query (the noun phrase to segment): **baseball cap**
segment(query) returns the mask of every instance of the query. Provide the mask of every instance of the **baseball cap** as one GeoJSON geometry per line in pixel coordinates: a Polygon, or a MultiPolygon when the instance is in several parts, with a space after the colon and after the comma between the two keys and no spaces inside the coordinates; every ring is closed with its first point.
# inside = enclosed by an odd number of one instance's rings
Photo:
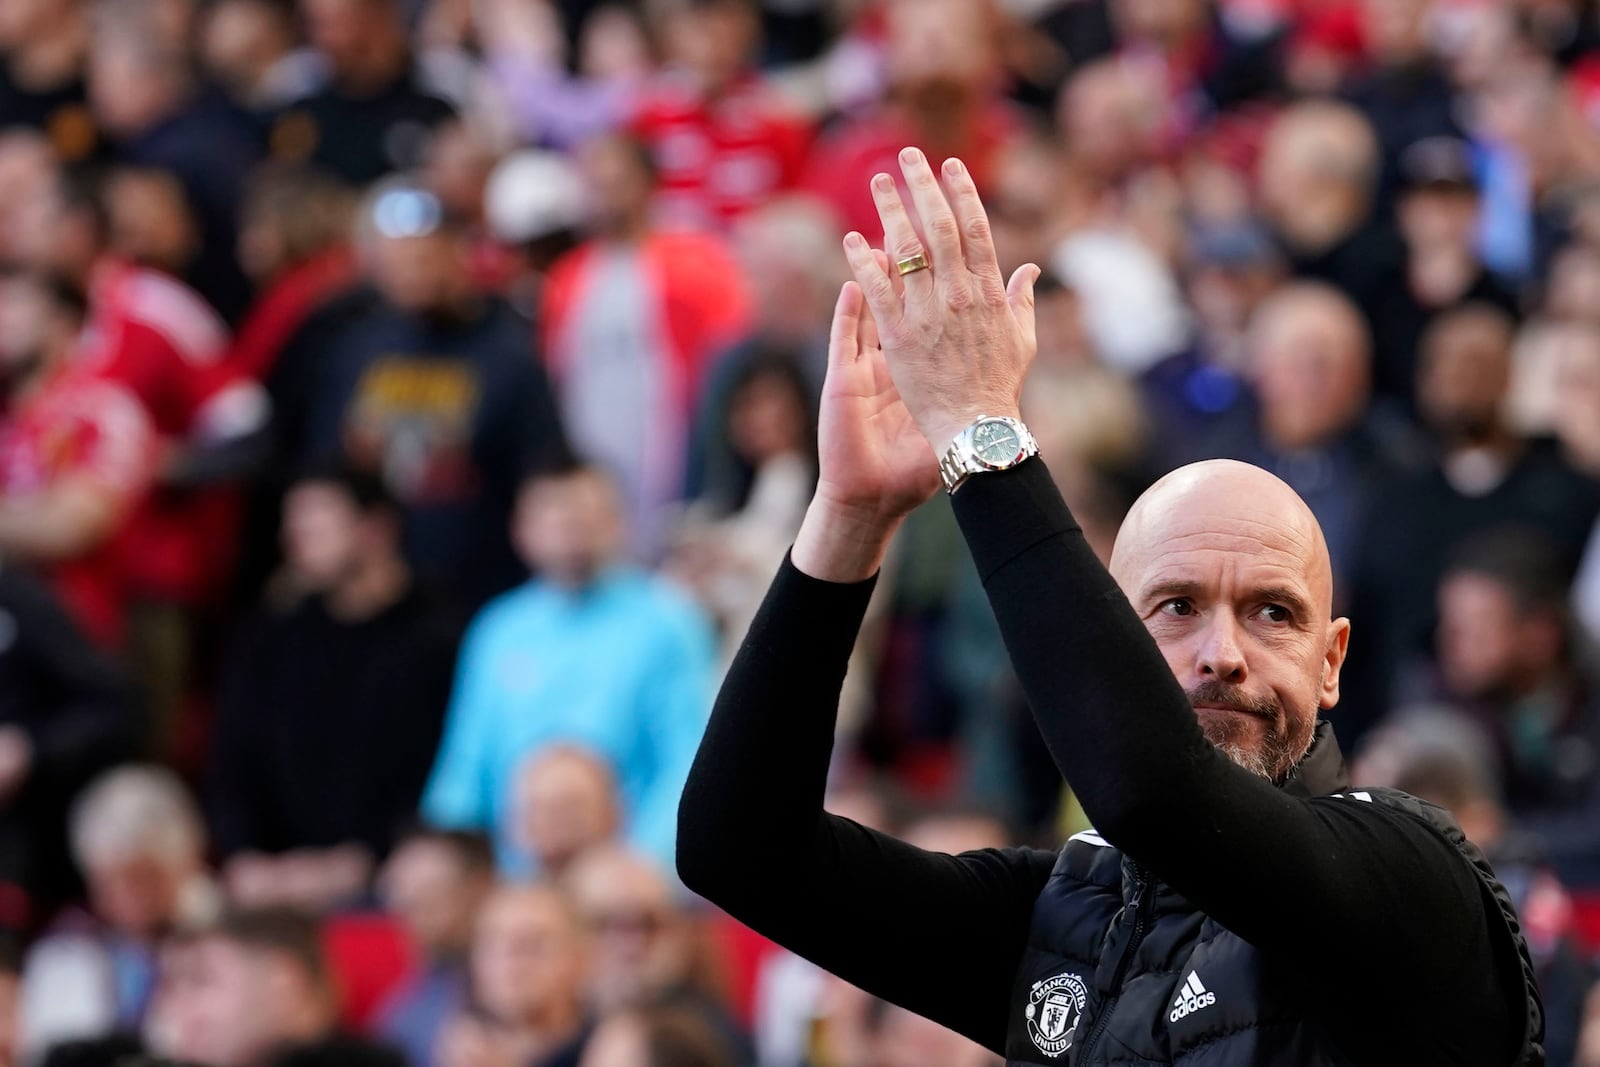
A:
{"type": "Polygon", "coordinates": [[[549,151],[525,150],[508,155],[492,171],[485,190],[485,218],[492,237],[506,244],[524,244],[563,230],[575,229],[585,220],[586,198],[582,181],[573,165],[563,156],[549,151]]]}
{"type": "Polygon", "coordinates": [[[1478,188],[1471,147],[1462,139],[1450,136],[1434,136],[1419,140],[1404,149],[1399,160],[1400,177],[1404,186],[1411,189],[1429,188],[1474,191],[1478,188]]]}

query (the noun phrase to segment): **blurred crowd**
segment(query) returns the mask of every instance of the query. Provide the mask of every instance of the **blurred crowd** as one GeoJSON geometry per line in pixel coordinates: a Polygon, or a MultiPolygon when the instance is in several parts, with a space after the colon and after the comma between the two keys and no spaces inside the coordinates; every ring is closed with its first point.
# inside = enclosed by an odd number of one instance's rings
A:
{"type": "MultiPolygon", "coordinates": [[[[881,238],[867,184],[906,145],[965,160],[984,194],[1004,268],[1039,263],[1039,355],[1023,412],[1073,510],[1102,554],[1139,491],[1174,465],[1224,455],[1267,467],[1299,491],[1323,524],[1354,638],[1335,724],[1361,784],[1399,787],[1449,808],[1514,892],[1544,986],[1552,1067],[1600,1061],[1600,284],[1600,5],[1591,0],[3,0],[0,4],[0,1064],[108,1067],[155,1061],[233,1067],[991,1067],[984,1050],[831,978],[690,898],[672,873],[677,798],[724,668],[796,531],[816,477],[816,403],[846,230],[881,238]]],[[[942,851],[1059,842],[1083,821],[1041,746],[947,506],[936,500],[901,533],[844,687],[830,807],[942,851]]]]}

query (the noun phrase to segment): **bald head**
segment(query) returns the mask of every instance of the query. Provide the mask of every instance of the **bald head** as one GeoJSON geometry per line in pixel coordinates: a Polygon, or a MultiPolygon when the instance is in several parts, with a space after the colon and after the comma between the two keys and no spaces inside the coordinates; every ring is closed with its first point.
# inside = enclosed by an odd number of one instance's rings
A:
{"type": "Polygon", "coordinates": [[[1309,748],[1319,711],[1335,705],[1349,622],[1332,619],[1332,571],[1328,549],[1318,522],[1298,495],[1278,478],[1259,468],[1227,459],[1181,467],[1156,483],[1132,507],[1117,538],[1109,568],[1191,698],[1207,737],[1238,763],[1267,778],[1280,779],[1309,748]]]}

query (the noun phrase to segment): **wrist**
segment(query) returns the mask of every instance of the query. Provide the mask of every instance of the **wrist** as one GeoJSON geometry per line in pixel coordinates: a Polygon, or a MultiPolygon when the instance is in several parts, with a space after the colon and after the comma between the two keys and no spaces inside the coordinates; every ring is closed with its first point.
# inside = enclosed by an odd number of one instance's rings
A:
{"type": "Polygon", "coordinates": [[[839,583],[856,583],[870,578],[880,570],[891,540],[903,520],[904,515],[886,515],[869,509],[836,503],[817,497],[809,505],[791,552],[791,563],[803,573],[818,580],[839,583]]]}
{"type": "Polygon", "coordinates": [[[958,436],[979,419],[987,417],[1007,417],[1020,419],[1019,405],[1014,401],[964,406],[958,409],[930,413],[927,417],[919,420],[919,426],[936,455],[942,457],[958,436]]]}

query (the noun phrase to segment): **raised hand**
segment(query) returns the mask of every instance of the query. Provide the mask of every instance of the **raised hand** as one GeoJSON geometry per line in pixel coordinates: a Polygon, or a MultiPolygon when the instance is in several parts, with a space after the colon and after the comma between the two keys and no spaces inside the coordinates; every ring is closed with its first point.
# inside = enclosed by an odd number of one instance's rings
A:
{"type": "Polygon", "coordinates": [[[852,581],[867,577],[878,569],[890,538],[904,516],[928,499],[940,486],[937,461],[928,442],[901,399],[887,365],[874,322],[857,283],[843,285],[833,319],[826,376],[819,413],[819,480],[816,494],[791,556],[801,571],[827,580],[852,581]]]}
{"type": "Polygon", "coordinates": [[[853,232],[845,238],[846,257],[876,324],[890,371],[910,413],[933,448],[942,451],[958,433],[981,415],[1017,415],[1023,379],[1036,353],[1033,286],[1041,271],[1032,263],[1019,268],[1007,283],[1001,274],[987,216],[972,178],[959,159],[943,164],[943,187],[920,150],[907,147],[899,157],[924,238],[919,238],[911,213],[889,174],[875,176],[871,188],[883,226],[888,260],[898,262],[925,256],[931,267],[907,272],[898,287],[888,261],[877,258],[862,235],[853,232]]]}

